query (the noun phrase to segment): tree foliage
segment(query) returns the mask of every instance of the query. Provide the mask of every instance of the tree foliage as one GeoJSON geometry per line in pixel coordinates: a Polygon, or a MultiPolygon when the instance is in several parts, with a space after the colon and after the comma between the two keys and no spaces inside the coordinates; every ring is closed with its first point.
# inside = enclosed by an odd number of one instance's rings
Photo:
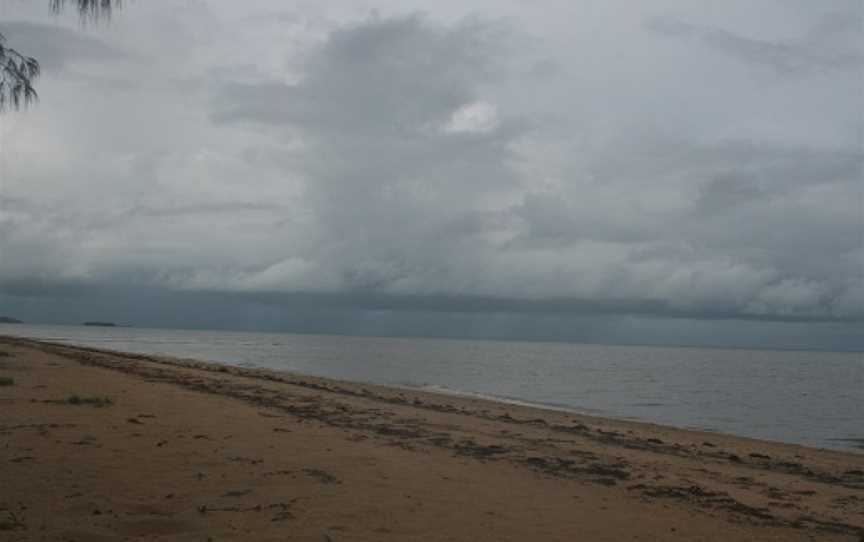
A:
{"type": "MultiPolygon", "coordinates": [[[[0,112],[9,108],[14,109],[19,109],[36,101],[38,97],[34,85],[40,74],[40,67],[38,62],[35,58],[29,57],[8,46],[4,36],[0,33],[0,112]]],[[[82,20],[96,20],[109,17],[113,9],[120,6],[122,0],[50,0],[50,8],[52,12],[57,13],[63,11],[67,3],[73,3],[82,20]]]]}
{"type": "Polygon", "coordinates": [[[0,111],[10,108],[18,109],[36,100],[38,96],[33,86],[40,73],[40,67],[37,60],[23,55],[6,45],[5,37],[0,35],[0,84],[0,111]]]}
{"type": "MultiPolygon", "coordinates": [[[[74,3],[80,16],[85,19],[97,19],[109,17],[114,7],[119,7],[122,0],[74,0],[74,3]]],[[[56,13],[62,11],[67,3],[73,3],[68,0],[50,0],[50,6],[52,11],[56,13]]]]}

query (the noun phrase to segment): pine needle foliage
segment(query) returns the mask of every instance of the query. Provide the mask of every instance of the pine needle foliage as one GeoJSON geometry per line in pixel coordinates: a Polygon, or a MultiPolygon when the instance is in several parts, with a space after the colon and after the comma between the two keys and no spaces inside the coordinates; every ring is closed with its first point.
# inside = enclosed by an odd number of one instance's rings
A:
{"type": "MultiPolygon", "coordinates": [[[[38,94],[35,89],[34,85],[40,74],[40,67],[38,61],[34,58],[24,55],[8,45],[4,36],[0,33],[0,113],[9,109],[18,110],[31,104],[38,100],[38,94]]],[[[121,6],[121,0],[49,0],[49,5],[52,12],[57,13],[63,11],[67,4],[74,4],[83,22],[92,21],[109,18],[113,10],[121,6]]]]}
{"type": "Polygon", "coordinates": [[[40,76],[40,66],[36,59],[23,55],[14,49],[7,46],[5,37],[0,34],[0,112],[9,108],[18,109],[38,100],[38,95],[32,83],[40,76]]]}
{"type": "Polygon", "coordinates": [[[115,7],[119,8],[121,4],[121,0],[50,0],[50,7],[53,12],[58,13],[64,9],[67,3],[73,3],[83,20],[96,20],[110,17],[112,12],[115,7]]]}

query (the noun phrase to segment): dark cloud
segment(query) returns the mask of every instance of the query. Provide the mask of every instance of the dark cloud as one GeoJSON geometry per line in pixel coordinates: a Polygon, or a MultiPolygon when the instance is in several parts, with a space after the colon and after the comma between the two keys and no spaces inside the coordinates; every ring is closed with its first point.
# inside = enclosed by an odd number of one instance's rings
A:
{"type": "Polygon", "coordinates": [[[254,122],[284,127],[286,134],[304,141],[304,150],[296,165],[309,181],[310,202],[325,243],[309,256],[335,276],[331,288],[390,288],[435,271],[452,247],[447,237],[475,219],[483,199],[517,184],[517,177],[509,162],[516,158],[509,146],[525,129],[519,119],[499,118],[493,106],[485,102],[480,88],[496,68],[495,52],[502,49],[493,41],[502,37],[497,28],[473,20],[450,27],[438,26],[417,15],[392,19],[373,19],[334,31],[320,48],[310,53],[301,80],[293,85],[271,82],[249,85],[228,85],[220,101],[219,122],[254,122]]]}
{"type": "Polygon", "coordinates": [[[32,315],[58,298],[65,319],[125,318],[148,323],[215,325],[256,318],[267,328],[334,332],[480,335],[620,341],[628,331],[645,340],[675,337],[668,322],[707,320],[749,341],[743,322],[775,330],[774,325],[853,326],[864,317],[864,244],[861,237],[860,32],[843,14],[825,16],[822,8],[770,6],[754,32],[751,3],[726,3],[711,16],[671,0],[652,5],[663,17],[609,1],[581,18],[564,17],[568,3],[542,10],[523,3],[494,9],[512,11],[518,26],[450,3],[425,15],[383,4],[372,16],[340,2],[290,11],[274,0],[253,7],[214,0],[196,12],[173,2],[133,6],[121,22],[94,31],[42,26],[43,9],[18,27],[16,39],[33,46],[58,76],[43,78],[41,107],[9,117],[1,135],[0,284],[9,305],[32,315]],[[791,77],[756,77],[744,65],[791,77]],[[741,62],[717,62],[718,53],[741,62]]]}
{"type": "Polygon", "coordinates": [[[650,314],[624,316],[587,307],[585,311],[535,309],[510,311],[515,305],[495,301],[490,307],[479,302],[474,310],[467,299],[452,299],[452,307],[438,298],[419,302],[404,300],[349,300],[341,296],[308,294],[274,296],[172,291],[104,287],[73,291],[53,291],[37,288],[39,296],[0,295],[0,306],[25,320],[59,324],[103,320],[137,326],[256,330],[363,335],[422,336],[476,339],[567,341],[645,344],[709,345],[769,348],[773,347],[840,350],[862,350],[864,346],[859,331],[860,323],[826,322],[789,318],[780,320],[705,318],[658,318],[650,314]]]}
{"type": "Polygon", "coordinates": [[[324,45],[305,59],[303,79],[296,85],[275,82],[230,86],[225,89],[222,109],[214,118],[223,121],[248,121],[282,124],[301,124],[305,130],[333,135],[336,131],[356,136],[426,136],[425,132],[476,97],[476,84],[493,69],[496,32],[478,21],[463,23],[453,28],[435,26],[420,15],[394,19],[376,19],[338,29],[331,33],[324,45]]]}

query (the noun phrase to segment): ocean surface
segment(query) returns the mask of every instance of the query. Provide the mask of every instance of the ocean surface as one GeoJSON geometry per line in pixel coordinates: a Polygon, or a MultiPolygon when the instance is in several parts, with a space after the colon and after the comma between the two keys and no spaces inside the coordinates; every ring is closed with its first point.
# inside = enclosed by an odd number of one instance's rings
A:
{"type": "Polygon", "coordinates": [[[239,366],[268,368],[326,377],[481,396],[561,408],[581,413],[634,420],[849,451],[864,451],[864,353],[593,345],[583,344],[356,337],[237,332],[65,326],[0,325],[0,335],[12,335],[115,350],[209,360],[239,366]]]}

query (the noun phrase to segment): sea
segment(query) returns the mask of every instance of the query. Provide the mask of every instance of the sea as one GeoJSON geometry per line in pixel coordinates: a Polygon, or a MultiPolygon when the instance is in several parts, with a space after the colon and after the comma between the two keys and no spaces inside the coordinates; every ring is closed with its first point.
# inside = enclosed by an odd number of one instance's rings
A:
{"type": "Polygon", "coordinates": [[[864,353],[606,345],[563,343],[360,337],[251,332],[0,324],[0,334],[122,351],[214,361],[237,366],[274,369],[309,375],[473,396],[567,410],[583,414],[656,423],[678,427],[864,453],[864,353]]]}

